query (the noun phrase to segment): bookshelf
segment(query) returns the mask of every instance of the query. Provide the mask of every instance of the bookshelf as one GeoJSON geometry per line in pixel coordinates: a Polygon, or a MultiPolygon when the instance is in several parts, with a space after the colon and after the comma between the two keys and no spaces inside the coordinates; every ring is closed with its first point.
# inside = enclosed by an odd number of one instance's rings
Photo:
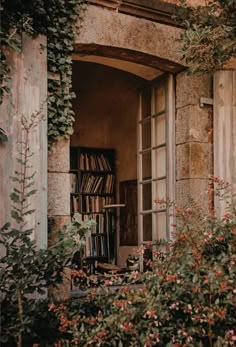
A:
{"type": "Polygon", "coordinates": [[[83,220],[92,219],[96,221],[96,225],[91,232],[91,236],[87,238],[85,248],[80,257],[80,264],[90,273],[96,272],[96,262],[108,262],[115,258],[115,220],[114,211],[110,210],[105,210],[103,206],[114,204],[115,200],[115,151],[112,149],[104,149],[84,147],[70,147],[70,183],[71,191],[70,195],[71,207],[71,215],[77,212],[81,213],[83,220]]]}

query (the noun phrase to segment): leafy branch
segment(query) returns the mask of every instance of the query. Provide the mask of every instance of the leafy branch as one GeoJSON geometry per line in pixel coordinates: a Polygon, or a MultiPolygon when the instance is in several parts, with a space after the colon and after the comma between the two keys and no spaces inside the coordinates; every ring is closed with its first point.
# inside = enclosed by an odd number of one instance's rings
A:
{"type": "Polygon", "coordinates": [[[191,73],[204,73],[211,72],[223,67],[231,58],[234,59],[236,54],[236,0],[207,0],[205,6],[192,7],[187,5],[186,0],[180,0],[180,7],[176,19],[184,28],[179,40],[182,44],[181,52],[183,59],[189,67],[191,73]]]}
{"type": "Polygon", "coordinates": [[[57,286],[63,279],[65,266],[69,266],[74,253],[82,248],[85,242],[85,236],[89,233],[94,222],[90,221],[83,222],[79,215],[75,215],[71,224],[66,226],[61,230],[56,233],[53,244],[47,249],[38,249],[36,242],[32,236],[34,229],[28,226],[28,216],[34,214],[35,210],[32,206],[31,198],[36,194],[37,190],[35,187],[35,173],[30,165],[30,161],[33,154],[30,150],[30,134],[42,119],[42,114],[40,110],[32,114],[29,118],[24,115],[21,116],[21,121],[23,133],[23,140],[20,144],[18,156],[15,160],[21,169],[16,170],[12,180],[14,184],[10,197],[12,203],[11,218],[11,222],[6,223],[0,230],[0,245],[5,249],[5,254],[0,260],[1,304],[4,308],[1,319],[1,333],[0,342],[7,342],[9,346],[16,342],[17,347],[22,347],[24,344],[24,337],[32,331],[32,310],[36,310],[37,301],[35,299],[44,296],[49,286],[57,286]]]}

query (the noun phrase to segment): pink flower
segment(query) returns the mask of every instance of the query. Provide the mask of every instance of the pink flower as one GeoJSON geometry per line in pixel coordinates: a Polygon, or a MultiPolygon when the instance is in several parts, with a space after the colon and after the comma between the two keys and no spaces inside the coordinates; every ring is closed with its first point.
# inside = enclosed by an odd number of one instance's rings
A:
{"type": "Polygon", "coordinates": [[[120,325],[121,329],[125,331],[125,332],[129,332],[129,333],[133,332],[133,324],[130,322],[125,322],[120,325]]]}
{"type": "Polygon", "coordinates": [[[231,216],[230,217],[230,213],[225,213],[222,218],[223,221],[229,221],[231,216]]]}
{"type": "Polygon", "coordinates": [[[154,310],[149,310],[145,313],[144,317],[152,318],[157,319],[156,310],[152,309],[154,310]]]}
{"type": "Polygon", "coordinates": [[[55,308],[56,307],[55,304],[52,303],[48,305],[49,311],[53,311],[55,308]]]}

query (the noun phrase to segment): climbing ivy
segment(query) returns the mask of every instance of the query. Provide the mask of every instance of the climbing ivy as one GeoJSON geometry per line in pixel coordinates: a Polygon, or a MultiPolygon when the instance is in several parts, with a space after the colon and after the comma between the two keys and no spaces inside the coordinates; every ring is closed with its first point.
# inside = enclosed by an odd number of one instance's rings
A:
{"type": "Polygon", "coordinates": [[[208,73],[221,68],[227,63],[227,67],[230,67],[231,63],[234,68],[233,61],[236,54],[236,0],[210,0],[206,1],[204,6],[196,6],[198,7],[188,6],[187,0],[179,0],[180,5],[176,19],[178,23],[182,25],[184,29],[181,33],[180,41],[182,46],[181,51],[182,56],[188,66],[191,73],[208,73]],[[232,58],[231,62],[228,60],[232,58]]]}
{"type": "Polygon", "coordinates": [[[3,0],[0,8],[2,21],[0,33],[1,45],[1,54],[0,93],[0,102],[2,102],[3,96],[9,93],[10,89],[9,84],[10,80],[9,75],[10,70],[6,58],[4,47],[11,48],[18,52],[21,47],[21,34],[25,32],[33,37],[40,33],[47,35],[48,71],[58,77],[55,79],[49,79],[48,84],[48,139],[50,143],[54,142],[60,138],[71,135],[73,131],[74,114],[72,108],[72,100],[74,96],[72,89],[72,61],[71,54],[73,50],[73,42],[81,21],[85,0],[3,0]]]}

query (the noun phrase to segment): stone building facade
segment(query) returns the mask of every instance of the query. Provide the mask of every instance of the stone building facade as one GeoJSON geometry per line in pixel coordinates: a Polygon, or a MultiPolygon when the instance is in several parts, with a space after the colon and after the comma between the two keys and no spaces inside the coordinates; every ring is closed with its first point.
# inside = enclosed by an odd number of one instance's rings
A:
{"type": "MultiPolygon", "coordinates": [[[[180,44],[177,40],[181,30],[173,21],[172,16],[175,12],[175,0],[161,1],[147,0],[90,0],[85,11],[81,30],[75,39],[73,58],[74,62],[73,83],[77,97],[74,102],[75,118],[75,132],[71,139],[59,141],[48,157],[48,165],[42,164],[42,174],[45,183],[47,170],[48,216],[54,219],[57,228],[71,219],[70,202],[70,162],[69,158],[70,146],[107,147],[115,147],[119,156],[117,163],[117,176],[119,181],[136,179],[140,183],[138,163],[137,133],[138,94],[142,85],[152,86],[164,76],[168,79],[166,101],[167,150],[170,155],[167,159],[168,193],[180,205],[186,204],[190,198],[200,200],[207,209],[207,202],[204,195],[208,186],[208,177],[213,173],[234,182],[235,168],[235,101],[236,75],[235,71],[219,71],[215,75],[195,76],[188,75],[180,54],[180,44]]],[[[117,240],[118,263],[124,266],[124,260],[131,250],[130,246],[119,246],[119,236],[117,240]]],[[[0,171],[2,180],[5,168],[1,166],[0,171]]],[[[45,210],[42,210],[41,218],[46,219],[45,210]]],[[[46,233],[40,226],[37,233],[46,233]]],[[[6,188],[2,184],[1,191],[6,188]]],[[[41,199],[45,199],[45,194],[41,199]]]]}

